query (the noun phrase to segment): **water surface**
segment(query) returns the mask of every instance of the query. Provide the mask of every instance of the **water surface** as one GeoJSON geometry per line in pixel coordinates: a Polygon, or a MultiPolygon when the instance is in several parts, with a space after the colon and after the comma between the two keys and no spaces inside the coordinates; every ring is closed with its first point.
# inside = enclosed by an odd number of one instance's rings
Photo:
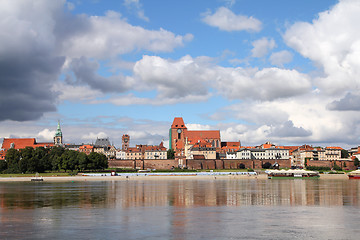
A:
{"type": "Polygon", "coordinates": [[[51,183],[45,182],[35,183],[31,182],[21,183],[0,183],[0,239],[112,239],[249,239],[358,239],[360,232],[359,228],[360,216],[360,180],[300,180],[220,179],[198,179],[194,178],[184,180],[143,180],[51,183]]]}

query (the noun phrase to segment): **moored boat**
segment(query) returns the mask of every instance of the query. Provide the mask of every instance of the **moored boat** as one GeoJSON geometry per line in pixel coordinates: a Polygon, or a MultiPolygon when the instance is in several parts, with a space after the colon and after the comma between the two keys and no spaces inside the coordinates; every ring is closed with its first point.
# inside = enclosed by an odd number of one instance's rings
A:
{"type": "Polygon", "coordinates": [[[291,170],[287,170],[281,169],[283,170],[269,170],[265,172],[268,174],[268,179],[309,179],[318,178],[320,177],[319,173],[315,171],[310,171],[297,169],[291,170]]]}
{"type": "Polygon", "coordinates": [[[360,179],[360,169],[353,171],[348,173],[349,180],[350,179],[360,179]]]}

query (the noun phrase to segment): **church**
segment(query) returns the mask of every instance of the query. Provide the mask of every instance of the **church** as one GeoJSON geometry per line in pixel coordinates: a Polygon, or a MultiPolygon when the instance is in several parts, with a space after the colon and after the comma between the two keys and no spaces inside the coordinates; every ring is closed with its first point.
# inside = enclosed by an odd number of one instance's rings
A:
{"type": "Polygon", "coordinates": [[[7,150],[12,148],[17,149],[23,149],[27,147],[38,148],[36,147],[41,147],[48,148],[56,146],[63,146],[63,139],[62,132],[60,126],[60,122],[58,122],[58,124],[56,132],[54,138],[54,142],[37,142],[35,138],[4,138],[2,145],[2,150],[4,157],[6,154],[7,150]]]}
{"type": "Polygon", "coordinates": [[[169,131],[169,149],[175,150],[175,159],[179,159],[179,165],[183,165],[185,159],[190,158],[190,149],[197,145],[202,146],[206,146],[210,150],[216,151],[221,149],[221,143],[220,130],[188,130],[184,122],[182,117],[175,117],[169,131]]]}

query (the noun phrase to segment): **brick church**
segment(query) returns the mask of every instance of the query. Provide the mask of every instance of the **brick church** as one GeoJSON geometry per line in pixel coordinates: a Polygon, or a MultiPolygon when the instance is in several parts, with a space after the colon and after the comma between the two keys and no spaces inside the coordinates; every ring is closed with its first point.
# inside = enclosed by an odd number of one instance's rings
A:
{"type": "Polygon", "coordinates": [[[221,145],[220,130],[188,130],[185,125],[182,117],[175,117],[169,131],[169,149],[173,149],[175,152],[175,159],[179,160],[179,165],[183,165],[185,163],[183,162],[187,157],[187,153],[191,147],[196,145],[200,145],[208,147],[217,150],[221,149],[221,145]]]}

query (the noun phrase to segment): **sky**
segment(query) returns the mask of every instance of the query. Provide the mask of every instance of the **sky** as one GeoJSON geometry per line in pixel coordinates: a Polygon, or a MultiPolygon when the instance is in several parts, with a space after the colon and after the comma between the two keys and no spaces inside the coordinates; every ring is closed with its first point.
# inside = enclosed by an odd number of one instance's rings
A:
{"type": "Polygon", "coordinates": [[[360,127],[360,0],[272,0],[185,0],[179,1],[153,0],[4,0],[0,2],[0,138],[17,137],[35,137],[38,142],[52,141],[59,120],[62,128],[64,143],[94,143],[96,139],[108,137],[116,147],[120,147],[122,134],[130,134],[130,145],[168,143],[168,132],[174,117],[183,117],[188,128],[194,130],[220,130],[222,141],[241,141],[242,146],[255,146],[269,141],[277,145],[302,145],[354,147],[359,145],[360,127]]]}

